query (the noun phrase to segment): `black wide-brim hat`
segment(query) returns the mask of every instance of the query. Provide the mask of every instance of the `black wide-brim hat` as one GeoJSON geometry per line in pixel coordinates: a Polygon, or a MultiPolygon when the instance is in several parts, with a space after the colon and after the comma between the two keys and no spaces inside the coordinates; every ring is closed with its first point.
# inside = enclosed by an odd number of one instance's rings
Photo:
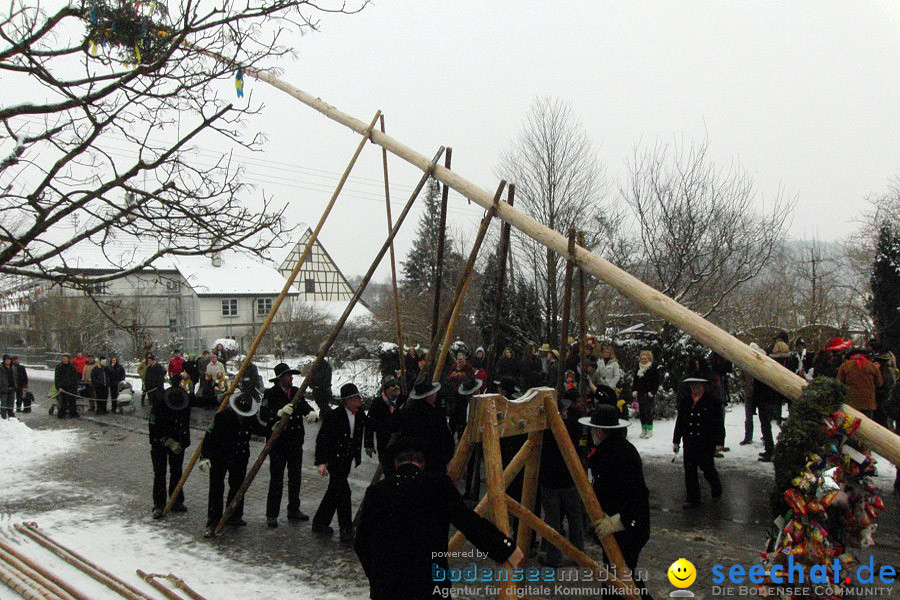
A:
{"type": "Polygon", "coordinates": [[[580,424],[588,427],[604,429],[621,429],[627,427],[627,422],[620,422],[619,418],[620,414],[619,410],[614,406],[606,404],[599,404],[590,417],[583,417],[578,420],[580,424]]]}
{"type": "Polygon", "coordinates": [[[175,411],[180,411],[189,407],[190,401],[188,393],[179,386],[173,386],[166,391],[164,398],[164,402],[169,409],[175,411]]]}
{"type": "Polygon", "coordinates": [[[385,451],[384,462],[388,465],[393,465],[396,458],[400,453],[409,450],[414,450],[426,454],[428,453],[429,445],[428,441],[422,437],[414,436],[403,436],[389,444],[385,451]]]}
{"type": "Polygon", "coordinates": [[[340,389],[340,399],[342,402],[353,398],[361,397],[360,393],[356,385],[352,383],[347,383],[342,385],[340,389]]]}
{"type": "Polygon", "coordinates": [[[287,372],[293,375],[300,375],[301,373],[299,370],[290,368],[290,366],[285,363],[279,363],[273,369],[275,376],[269,380],[271,383],[275,383],[279,380],[280,376],[287,372]]]}
{"type": "Polygon", "coordinates": [[[241,392],[237,392],[229,398],[229,406],[239,415],[245,417],[250,417],[254,416],[259,412],[260,404],[252,394],[242,394],[241,392]]]}
{"type": "Polygon", "coordinates": [[[415,385],[409,396],[409,400],[415,400],[425,398],[437,393],[441,388],[441,383],[433,383],[425,381],[415,385]]]}
{"type": "Polygon", "coordinates": [[[605,385],[597,385],[597,388],[594,394],[595,399],[599,404],[615,406],[618,400],[615,390],[605,385]]]}
{"type": "Polygon", "coordinates": [[[463,396],[469,396],[474,394],[482,388],[484,382],[480,379],[472,378],[468,378],[459,385],[457,392],[463,396]]]}

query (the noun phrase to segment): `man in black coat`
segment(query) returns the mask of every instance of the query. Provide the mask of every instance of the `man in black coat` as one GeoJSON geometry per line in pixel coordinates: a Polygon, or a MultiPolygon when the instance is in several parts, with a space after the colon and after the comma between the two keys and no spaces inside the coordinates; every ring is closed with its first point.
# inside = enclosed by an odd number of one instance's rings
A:
{"type": "Polygon", "coordinates": [[[299,390],[293,383],[293,376],[301,373],[297,370],[291,369],[286,363],[279,363],[274,369],[275,377],[269,381],[276,384],[265,390],[260,409],[260,417],[267,425],[269,437],[275,425],[284,415],[290,416],[278,439],[273,445],[269,456],[270,478],[266,509],[267,525],[274,528],[278,526],[277,518],[280,511],[283,491],[285,467],[288,472],[288,501],[287,512],[289,520],[306,521],[310,518],[300,510],[300,498],[302,459],[302,450],[305,433],[303,418],[315,412],[303,397],[298,400],[296,412],[291,402],[299,390]]]}
{"type": "Polygon", "coordinates": [[[21,411],[25,413],[31,413],[31,408],[30,404],[24,404],[25,398],[25,391],[27,391],[28,381],[27,371],[24,365],[20,364],[20,358],[17,356],[12,356],[12,364],[16,371],[16,411],[21,411]]]}
{"type": "MultiPolygon", "coordinates": [[[[602,508],[607,517],[593,524],[598,540],[613,534],[622,553],[624,561],[635,583],[642,587],[636,573],[639,554],[649,538],[650,528],[649,505],[649,491],[645,483],[640,455],[635,448],[626,438],[627,423],[619,422],[620,411],[609,405],[599,405],[591,416],[579,419],[580,423],[589,427],[594,448],[589,452],[588,462],[593,478],[593,487],[602,508]]],[[[650,598],[645,587],[641,592],[642,598],[650,598]]]]}
{"type": "MultiPolygon", "coordinates": [[[[173,493],[182,474],[185,450],[190,444],[190,413],[189,398],[177,381],[173,381],[170,389],[165,389],[166,370],[151,353],[148,357],[146,376],[148,388],[153,390],[149,395],[151,409],[148,420],[149,436],[154,477],[153,482],[153,519],[162,518],[167,499],[173,493]],[[167,470],[169,482],[166,486],[167,470]]],[[[183,489],[172,508],[172,512],[186,512],[183,489]]]]}
{"type": "Polygon", "coordinates": [[[79,416],[77,411],[76,400],[78,385],[81,378],[77,371],[76,366],[71,362],[69,353],[64,353],[61,358],[61,362],[56,366],[54,374],[54,384],[57,390],[58,402],[58,411],[57,416],[61,419],[67,416],[75,418],[79,416]]]}
{"type": "Polygon", "coordinates": [[[105,357],[100,356],[98,365],[91,370],[90,377],[96,403],[96,414],[100,415],[108,413],[107,404],[109,398],[110,386],[108,366],[105,357]]]}
{"type": "Polygon", "coordinates": [[[702,470],[711,488],[711,494],[714,499],[722,496],[722,485],[714,463],[717,444],[719,440],[723,417],[718,399],[714,393],[708,389],[708,378],[699,376],[703,373],[696,373],[685,379],[678,393],[678,412],[673,433],[673,452],[678,453],[681,441],[684,440],[684,463],[686,490],[686,501],[683,506],[686,510],[701,505],[698,468],[702,470]]]}
{"type": "Polygon", "coordinates": [[[330,404],[333,399],[332,388],[332,368],[327,359],[323,358],[319,364],[310,375],[310,379],[309,386],[312,391],[313,399],[319,410],[319,412],[323,414],[331,408],[330,404]]]}
{"type": "Polygon", "coordinates": [[[422,382],[416,384],[409,398],[408,404],[400,414],[398,425],[398,434],[403,437],[415,436],[420,438],[426,442],[426,470],[431,473],[445,474],[455,449],[453,438],[447,423],[446,413],[436,406],[437,395],[441,388],[439,383],[422,382]]]}
{"type": "Polygon", "coordinates": [[[393,464],[386,464],[385,459],[386,450],[392,435],[397,430],[400,408],[405,404],[405,399],[401,393],[400,383],[394,376],[386,376],[382,381],[382,385],[378,395],[372,399],[367,416],[367,425],[364,431],[364,445],[367,455],[371,457],[373,453],[377,452],[378,458],[386,474],[390,474],[393,469],[393,464]]]}
{"type": "Polygon", "coordinates": [[[451,524],[460,531],[480,550],[487,553],[491,559],[511,569],[518,568],[524,557],[513,541],[502,533],[489,521],[479,516],[465,505],[458,491],[446,474],[427,473],[426,445],[423,440],[403,438],[389,448],[396,470],[392,476],[369,487],[362,502],[354,547],[370,583],[370,599],[375,600],[418,600],[449,597],[450,582],[441,573],[446,574],[449,530],[451,524]]]}
{"type": "Polygon", "coordinates": [[[316,439],[315,463],[321,476],[329,475],[329,485],[312,520],[312,532],[329,536],[334,531],[330,524],[337,511],[341,543],[349,543],[352,539],[351,493],[347,479],[352,468],[360,464],[363,435],[366,425],[366,415],[360,409],[362,399],[356,385],[348,383],[341,387],[341,405],[325,413],[323,422],[316,439]]]}
{"type": "MultiPolygon", "coordinates": [[[[231,503],[245,477],[250,454],[249,441],[253,433],[263,434],[265,432],[256,417],[260,404],[254,395],[237,392],[229,398],[229,404],[220,412],[216,413],[212,422],[208,428],[201,454],[202,458],[198,465],[202,471],[210,471],[207,524],[204,537],[210,538],[214,536],[216,527],[223,514],[223,497],[226,475],[229,485],[227,504],[231,503]]],[[[227,524],[231,526],[244,526],[248,524],[242,519],[244,505],[242,500],[233,513],[227,524]]]]}

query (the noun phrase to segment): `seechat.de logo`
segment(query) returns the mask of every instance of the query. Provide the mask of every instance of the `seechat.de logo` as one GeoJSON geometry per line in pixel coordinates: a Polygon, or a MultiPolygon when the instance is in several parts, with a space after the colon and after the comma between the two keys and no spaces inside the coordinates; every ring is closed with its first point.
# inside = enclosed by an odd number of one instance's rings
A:
{"type": "Polygon", "coordinates": [[[686,589],[694,583],[697,575],[697,571],[695,567],[691,562],[684,558],[680,558],[671,564],[667,572],[670,583],[678,589],[670,593],[669,597],[678,598],[694,597],[693,593],[686,589]]]}

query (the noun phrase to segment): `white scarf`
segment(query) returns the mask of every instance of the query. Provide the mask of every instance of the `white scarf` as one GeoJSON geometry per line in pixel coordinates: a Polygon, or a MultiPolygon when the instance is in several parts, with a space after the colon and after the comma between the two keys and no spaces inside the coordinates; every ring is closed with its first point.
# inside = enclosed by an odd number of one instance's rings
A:
{"type": "Polygon", "coordinates": [[[651,361],[645,363],[639,363],[637,374],[637,377],[643,377],[644,373],[652,366],[653,362],[651,361]]]}

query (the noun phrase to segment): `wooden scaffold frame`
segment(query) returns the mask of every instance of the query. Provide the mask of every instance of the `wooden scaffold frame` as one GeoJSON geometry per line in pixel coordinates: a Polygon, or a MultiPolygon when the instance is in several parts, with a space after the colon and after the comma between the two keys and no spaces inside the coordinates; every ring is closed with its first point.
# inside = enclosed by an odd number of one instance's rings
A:
{"type": "MultiPolygon", "coordinates": [[[[498,394],[475,395],[469,402],[470,419],[448,469],[448,475],[455,481],[460,477],[480,441],[483,451],[483,462],[486,474],[487,492],[475,509],[482,516],[489,511],[492,522],[507,535],[511,535],[510,514],[519,519],[516,537],[518,547],[527,554],[535,531],[579,565],[592,570],[614,586],[625,597],[637,600],[640,596],[614,537],[610,535],[600,540],[604,551],[614,568],[613,572],[577,548],[535,514],[542,445],[545,431],[549,429],[554,436],[592,524],[606,518],[558,411],[556,390],[549,388],[532,388],[520,399],[510,400],[498,394]],[[500,443],[502,438],[527,434],[527,440],[504,469],[500,443]],[[514,500],[505,491],[524,468],[521,502],[514,500]]],[[[515,582],[509,582],[500,595],[501,600],[519,598],[515,582]]],[[[449,544],[450,553],[458,552],[465,540],[461,533],[455,533],[449,544]]]]}

